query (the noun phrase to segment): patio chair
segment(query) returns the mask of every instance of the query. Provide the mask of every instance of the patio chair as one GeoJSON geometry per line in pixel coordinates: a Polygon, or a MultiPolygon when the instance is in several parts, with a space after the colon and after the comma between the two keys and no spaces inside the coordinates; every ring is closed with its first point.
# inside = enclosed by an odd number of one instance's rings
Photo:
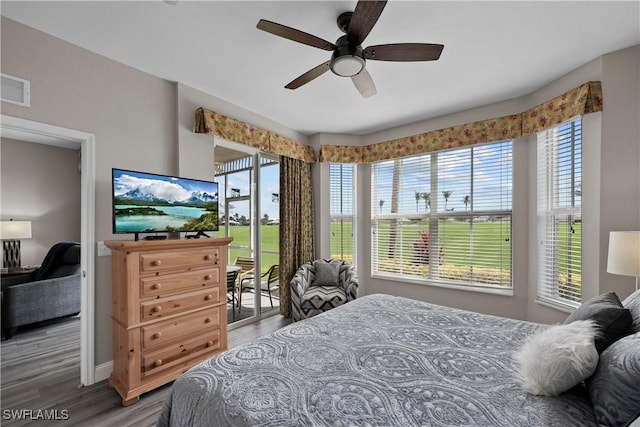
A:
{"type": "Polygon", "coordinates": [[[235,295],[236,283],[239,271],[227,271],[227,302],[231,302],[232,306],[232,320],[235,321],[235,306],[237,299],[235,295]],[[230,299],[228,295],[230,291],[231,295],[230,299]]]}
{"type": "MultiPolygon", "coordinates": [[[[266,272],[259,277],[260,283],[260,290],[263,292],[268,292],[271,305],[273,308],[272,292],[279,288],[279,265],[272,265],[266,272]]],[[[242,279],[241,278],[239,296],[239,305],[241,305],[242,293],[246,290],[255,291],[255,277],[247,277],[242,279]]]]}
{"type": "Polygon", "coordinates": [[[253,276],[254,267],[255,263],[253,258],[245,257],[237,257],[234,262],[234,265],[239,266],[240,270],[238,275],[238,279],[241,280],[246,277],[253,276]]]}

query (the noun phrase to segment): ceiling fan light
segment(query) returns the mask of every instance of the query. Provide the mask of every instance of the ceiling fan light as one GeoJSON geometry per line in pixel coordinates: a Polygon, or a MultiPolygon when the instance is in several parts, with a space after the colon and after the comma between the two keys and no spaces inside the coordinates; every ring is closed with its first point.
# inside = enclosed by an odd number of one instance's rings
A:
{"type": "Polygon", "coordinates": [[[360,73],[364,67],[365,61],[362,57],[353,55],[345,55],[336,57],[332,60],[330,66],[332,71],[337,75],[346,77],[350,77],[360,73]]]}

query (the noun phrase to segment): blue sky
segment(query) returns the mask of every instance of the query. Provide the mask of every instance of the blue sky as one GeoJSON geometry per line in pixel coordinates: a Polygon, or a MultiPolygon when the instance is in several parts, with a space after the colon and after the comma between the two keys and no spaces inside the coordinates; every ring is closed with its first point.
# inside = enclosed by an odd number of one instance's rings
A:
{"type": "MultiPolygon", "coordinates": [[[[431,194],[431,208],[435,207],[437,202],[439,213],[448,210],[458,212],[471,209],[471,204],[464,205],[465,196],[472,196],[474,210],[486,210],[511,209],[511,193],[512,189],[511,142],[500,143],[474,147],[473,165],[471,161],[471,149],[459,149],[437,153],[438,182],[436,194],[431,194]],[[442,191],[451,191],[450,195],[446,202],[442,191]],[[508,200],[508,206],[500,206],[498,200],[508,200]],[[470,175],[473,167],[473,191],[472,191],[470,175]]],[[[399,202],[399,211],[403,213],[432,212],[426,206],[423,197],[416,202],[416,193],[429,193],[433,191],[431,179],[431,154],[403,159],[400,171],[399,202]]],[[[377,212],[389,213],[391,209],[392,189],[392,181],[394,161],[388,161],[377,164],[378,183],[372,183],[379,188],[371,207],[377,212]],[[380,198],[385,201],[381,210],[379,204],[380,198]]]]}
{"type": "Polygon", "coordinates": [[[160,198],[168,200],[176,200],[180,201],[188,199],[193,192],[206,192],[218,198],[218,183],[182,178],[132,171],[113,169],[114,189],[114,194],[117,195],[123,194],[133,190],[138,189],[145,193],[152,194],[160,198]]]}
{"type": "MultiPolygon", "coordinates": [[[[260,197],[261,211],[260,218],[263,218],[265,213],[272,219],[279,219],[279,203],[273,202],[273,194],[279,194],[279,164],[269,166],[265,166],[261,167],[261,188],[260,197]]],[[[224,189],[224,178],[220,177],[217,179],[221,185],[221,193],[225,190],[227,197],[230,193],[230,189],[239,189],[242,197],[250,194],[250,176],[248,171],[228,175],[229,189],[224,189]]],[[[249,201],[244,202],[232,202],[232,206],[235,208],[234,213],[236,212],[241,216],[249,217],[249,201]]],[[[221,202],[221,213],[225,209],[221,202]]],[[[224,194],[220,200],[224,203],[224,194]]]]}

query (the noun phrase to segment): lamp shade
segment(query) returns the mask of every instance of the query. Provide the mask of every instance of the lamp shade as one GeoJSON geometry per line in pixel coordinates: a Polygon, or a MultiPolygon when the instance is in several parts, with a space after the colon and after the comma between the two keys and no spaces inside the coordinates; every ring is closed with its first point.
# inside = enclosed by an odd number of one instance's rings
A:
{"type": "Polygon", "coordinates": [[[31,226],[31,221],[0,221],[0,239],[5,240],[15,240],[31,238],[32,237],[31,226]]]}
{"type": "Polygon", "coordinates": [[[607,272],[615,274],[640,277],[640,231],[610,231],[607,272]]]}

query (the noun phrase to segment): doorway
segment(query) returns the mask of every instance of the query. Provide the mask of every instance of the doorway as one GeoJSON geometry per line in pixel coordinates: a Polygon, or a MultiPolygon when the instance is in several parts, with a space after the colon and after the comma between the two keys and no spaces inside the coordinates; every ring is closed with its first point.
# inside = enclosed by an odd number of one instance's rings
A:
{"type": "Polygon", "coordinates": [[[279,276],[278,272],[279,254],[279,157],[269,155],[238,144],[216,140],[215,155],[216,180],[219,184],[219,197],[221,209],[220,232],[234,239],[229,246],[228,260],[230,264],[251,264],[251,272],[244,266],[235,282],[235,290],[231,295],[228,310],[231,314],[228,318],[231,328],[249,323],[279,312],[279,276]]]}
{"type": "Polygon", "coordinates": [[[0,120],[0,137],[16,140],[68,148],[79,149],[81,158],[79,164],[81,171],[81,311],[80,342],[80,385],[86,386],[95,383],[95,349],[94,338],[95,334],[94,293],[95,286],[94,279],[94,235],[95,225],[94,176],[95,160],[94,156],[95,136],[88,133],[9,116],[1,115],[0,120]]]}

